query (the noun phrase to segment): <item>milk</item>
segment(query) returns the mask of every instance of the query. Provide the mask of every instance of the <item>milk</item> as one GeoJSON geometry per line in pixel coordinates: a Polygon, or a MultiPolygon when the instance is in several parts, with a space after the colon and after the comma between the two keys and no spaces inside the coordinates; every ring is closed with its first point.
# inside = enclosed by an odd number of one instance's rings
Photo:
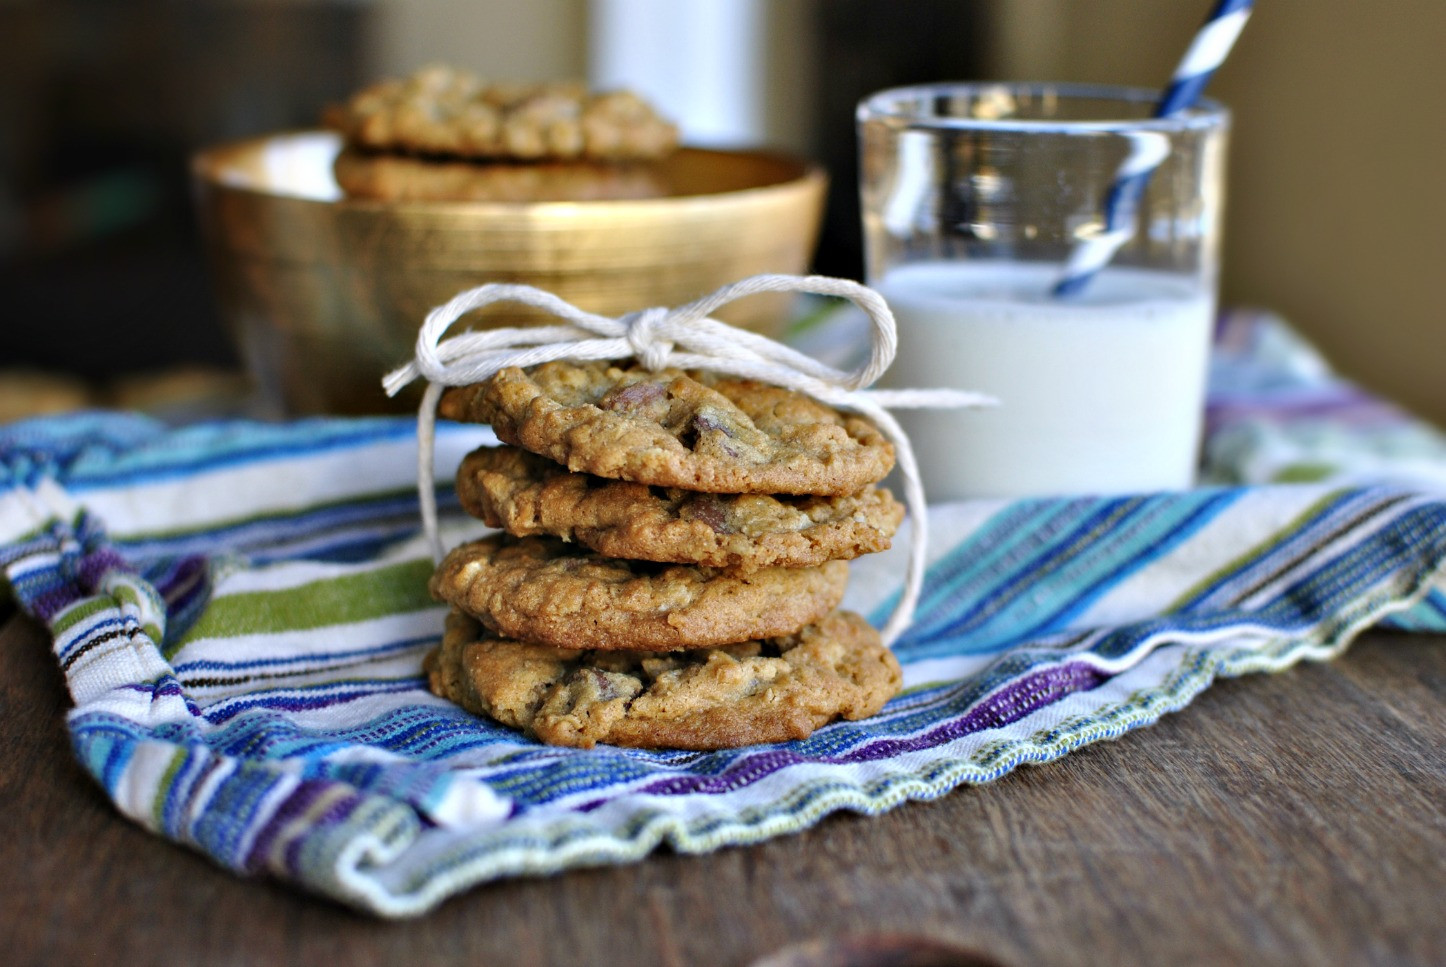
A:
{"type": "Polygon", "coordinates": [[[998,408],[958,411],[899,411],[899,416],[913,443],[929,499],[1137,492],[1186,488],[1194,482],[1214,303],[1213,293],[1189,277],[1142,269],[1105,268],[1081,297],[1061,302],[1048,294],[1059,269],[1053,265],[997,262],[933,262],[900,266],[873,283],[888,301],[898,321],[899,351],[883,382],[894,387],[952,387],[989,392],[1003,403],[998,408]]]}

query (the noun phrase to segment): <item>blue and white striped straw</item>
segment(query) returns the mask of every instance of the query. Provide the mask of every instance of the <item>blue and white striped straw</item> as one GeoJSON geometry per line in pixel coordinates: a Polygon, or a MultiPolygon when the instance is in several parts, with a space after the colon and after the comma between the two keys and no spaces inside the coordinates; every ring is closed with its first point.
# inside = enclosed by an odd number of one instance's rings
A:
{"type": "Polygon", "coordinates": [[[1214,72],[1218,69],[1228,55],[1252,11],[1254,0],[1220,0],[1199,31],[1176,70],[1169,86],[1158,103],[1155,112],[1155,117],[1169,117],[1189,108],[1196,103],[1214,72]]]}
{"type": "MultiPolygon", "coordinates": [[[[1169,154],[1168,141],[1159,133],[1141,132],[1131,135],[1132,150],[1120,168],[1105,202],[1105,224],[1103,232],[1076,245],[1053,292],[1058,298],[1079,294],[1134,234],[1134,220],[1138,204],[1153,173],[1169,154]]],[[[1180,62],[1169,85],[1157,103],[1153,115],[1158,118],[1171,117],[1192,107],[1232,48],[1253,9],[1254,0],[1219,0],[1180,62]]]]}

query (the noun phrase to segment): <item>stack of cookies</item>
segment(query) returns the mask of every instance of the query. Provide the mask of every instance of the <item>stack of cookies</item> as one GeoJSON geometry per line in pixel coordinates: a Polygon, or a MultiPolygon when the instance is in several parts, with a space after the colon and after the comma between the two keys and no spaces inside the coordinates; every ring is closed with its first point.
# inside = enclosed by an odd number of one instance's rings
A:
{"type": "Polygon", "coordinates": [[[649,198],[666,193],[666,184],[651,163],[669,155],[678,144],[678,130],[638,96],[628,91],[592,92],[579,83],[490,83],[470,72],[446,65],[431,65],[406,78],[380,81],[325,111],[323,124],[340,132],[345,145],[334,163],[335,180],[348,196],[394,201],[477,201],[514,202],[649,198]]]}
{"type": "Polygon", "coordinates": [[[857,615],[837,610],[848,578],[848,559],[887,548],[904,510],[879,483],[893,466],[893,448],[873,424],[778,387],[709,373],[621,364],[556,362],[529,369],[507,368],[482,383],[447,390],[438,409],[444,418],[489,423],[506,446],[479,448],[460,466],[456,489],[465,510],[502,532],[455,548],[431,580],[432,595],[452,606],[443,642],[426,663],[434,693],[551,744],[589,747],[594,744],[709,749],[802,738],[830,720],[872,716],[900,686],[900,668],[873,628],[857,615]]]}

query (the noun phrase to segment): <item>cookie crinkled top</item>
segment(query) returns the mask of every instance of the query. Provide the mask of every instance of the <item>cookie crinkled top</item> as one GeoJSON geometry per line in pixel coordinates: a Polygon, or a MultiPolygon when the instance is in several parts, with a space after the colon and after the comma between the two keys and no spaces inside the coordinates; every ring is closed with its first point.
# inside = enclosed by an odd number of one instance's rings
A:
{"type": "Polygon", "coordinates": [[[548,744],[585,747],[600,743],[649,748],[715,749],[804,738],[834,718],[856,720],[875,714],[900,687],[902,675],[897,660],[880,642],[878,633],[857,615],[836,610],[795,634],[705,650],[664,654],[566,650],[498,638],[485,632],[474,620],[453,611],[441,646],[426,659],[432,692],[473,712],[521,729],[548,744]]]}
{"type": "Polygon", "coordinates": [[[745,572],[676,564],[669,565],[607,558],[554,538],[495,535],[454,548],[441,562],[430,583],[432,594],[506,637],[563,648],[618,649],[664,651],[711,646],[791,633],[831,611],[842,599],[848,579],[848,563],[838,560],[807,568],[766,568],[745,572]]]}
{"type": "Polygon", "coordinates": [[[870,487],[856,494],[836,496],[705,493],[612,480],[569,471],[561,465],[518,447],[482,447],[465,457],[457,473],[457,492],[465,511],[517,537],[546,534],[582,544],[608,557],[751,569],[771,566],[804,567],[888,549],[904,510],[887,490],[870,487]]]}
{"type": "Polygon", "coordinates": [[[646,101],[629,91],[591,92],[578,83],[511,84],[487,82],[471,72],[445,65],[431,65],[406,78],[380,81],[325,111],[324,124],[341,132],[348,144],[374,151],[404,152],[481,160],[527,161],[584,159],[602,161],[657,159],[670,153],[678,144],[678,128],[658,115],[646,101]]]}
{"type": "Polygon", "coordinates": [[[438,409],[443,418],[491,424],[499,439],[544,456],[578,472],[656,486],[707,492],[834,495],[853,494],[884,478],[893,466],[894,448],[873,423],[861,416],[837,411],[802,394],[760,382],[701,371],[669,369],[652,372],[640,366],[595,362],[552,362],[529,370],[509,366],[481,383],[448,389],[438,409]]]}

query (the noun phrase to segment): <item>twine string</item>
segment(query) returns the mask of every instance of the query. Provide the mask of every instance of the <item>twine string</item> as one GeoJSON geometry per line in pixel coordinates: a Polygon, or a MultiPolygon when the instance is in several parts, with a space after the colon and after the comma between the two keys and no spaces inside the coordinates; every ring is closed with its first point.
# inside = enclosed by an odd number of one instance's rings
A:
{"type": "Polygon", "coordinates": [[[911,521],[908,563],[901,595],[881,634],[890,645],[910,623],[920,594],[927,557],[926,499],[910,440],[889,410],[905,408],[966,408],[995,405],[996,400],[981,393],[951,389],[868,389],[891,364],[897,348],[897,330],[891,310],[879,293],[858,283],[838,278],[769,274],[743,279],[678,308],[648,308],[616,319],[587,312],[546,291],[520,284],[490,284],[466,291],[428,313],[419,331],[413,360],[388,374],[382,384],[390,396],[419,378],[428,381],[418,414],[418,489],[423,527],[438,562],[445,552],[439,535],[434,480],[435,409],[445,387],[478,383],[507,367],[528,367],[559,360],[579,362],[634,358],[651,372],[666,368],[699,369],[773,384],[809,396],[832,407],[857,412],[873,420],[894,446],[911,521]],[[869,357],[853,370],[839,370],[762,335],[737,328],[710,317],[714,312],[739,298],[767,292],[812,294],[847,299],[863,310],[871,321],[869,357]],[[561,321],[559,325],[472,330],[446,336],[453,324],[474,310],[500,302],[519,303],[547,312],[561,321]]]}

